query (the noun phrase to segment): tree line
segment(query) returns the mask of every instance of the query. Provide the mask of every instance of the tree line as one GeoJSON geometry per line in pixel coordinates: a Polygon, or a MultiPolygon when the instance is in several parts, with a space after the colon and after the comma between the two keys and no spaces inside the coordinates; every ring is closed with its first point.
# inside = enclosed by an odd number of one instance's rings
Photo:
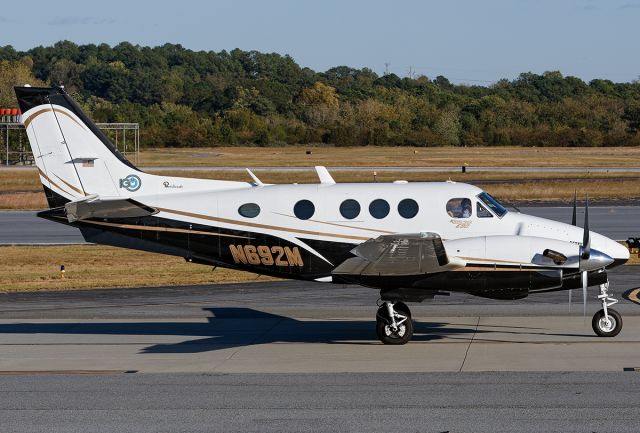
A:
{"type": "Polygon", "coordinates": [[[124,42],[112,47],[106,44],[78,45],[66,40],[47,47],[38,46],[27,51],[17,51],[11,46],[0,47],[0,106],[16,106],[12,85],[27,83],[42,85],[63,83],[68,91],[97,122],[139,122],[144,146],[278,145],[282,144],[315,143],[342,146],[377,145],[452,146],[514,145],[535,146],[640,146],[640,82],[616,83],[602,78],[588,82],[553,71],[541,74],[523,73],[513,80],[503,79],[489,86],[454,84],[444,77],[400,77],[394,74],[379,75],[370,69],[339,66],[320,73],[298,65],[291,56],[253,51],[193,51],[176,44],[148,47],[124,42]]]}

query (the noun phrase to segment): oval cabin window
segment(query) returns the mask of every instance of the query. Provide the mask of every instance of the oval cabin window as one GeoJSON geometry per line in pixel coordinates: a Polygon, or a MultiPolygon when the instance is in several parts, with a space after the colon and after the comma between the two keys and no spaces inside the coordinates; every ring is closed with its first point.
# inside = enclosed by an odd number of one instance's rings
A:
{"type": "Polygon", "coordinates": [[[403,218],[408,219],[414,218],[417,214],[419,210],[418,204],[415,200],[411,199],[404,199],[399,202],[398,207],[398,212],[403,218]]]}
{"type": "Polygon", "coordinates": [[[307,220],[311,218],[315,211],[315,206],[311,201],[307,200],[300,200],[295,204],[294,209],[294,213],[296,217],[303,220],[307,220]]]}
{"type": "Polygon", "coordinates": [[[359,214],[361,209],[360,205],[357,200],[351,199],[347,199],[341,203],[340,208],[340,212],[342,216],[346,219],[352,219],[356,218],[359,214]]]}
{"type": "Polygon", "coordinates": [[[253,218],[259,215],[260,211],[260,207],[257,204],[253,203],[248,203],[241,205],[238,209],[238,213],[242,216],[248,218],[253,218]]]}
{"type": "Polygon", "coordinates": [[[369,211],[372,216],[377,219],[381,219],[386,217],[389,213],[390,209],[389,203],[382,199],[376,199],[370,203],[369,207],[369,211]]]}

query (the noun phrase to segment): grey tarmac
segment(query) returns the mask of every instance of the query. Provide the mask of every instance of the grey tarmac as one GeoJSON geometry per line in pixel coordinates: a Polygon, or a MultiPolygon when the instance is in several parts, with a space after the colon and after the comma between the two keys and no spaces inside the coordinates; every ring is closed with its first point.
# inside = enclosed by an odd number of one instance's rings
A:
{"type": "MultiPolygon", "coordinates": [[[[596,288],[590,288],[587,317],[583,319],[580,291],[575,289],[573,306],[569,307],[567,292],[540,294],[519,301],[499,301],[477,298],[462,294],[438,297],[433,301],[411,306],[415,324],[415,336],[411,343],[402,347],[381,346],[375,335],[374,320],[378,291],[364,287],[290,281],[258,282],[249,283],[157,288],[114,289],[0,294],[0,372],[45,371],[113,371],[217,373],[291,373],[485,371],[617,371],[640,366],[640,306],[623,299],[615,308],[623,315],[624,329],[617,338],[598,338],[591,331],[591,316],[599,307],[595,299],[596,288]]],[[[619,298],[623,291],[640,286],[640,275],[638,266],[625,266],[611,272],[611,292],[619,298]]]]}
{"type": "Polygon", "coordinates": [[[0,431],[13,433],[96,432],[144,433],[159,432],[513,432],[622,432],[637,433],[640,422],[640,373],[489,373],[275,374],[133,374],[0,376],[0,431]]]}
{"type": "MultiPolygon", "coordinates": [[[[423,432],[637,432],[640,420],[640,344],[640,307],[622,299],[616,308],[623,314],[625,326],[618,338],[604,339],[591,335],[590,316],[598,308],[591,287],[586,321],[582,318],[579,291],[570,311],[566,292],[548,293],[517,301],[496,301],[455,294],[411,307],[416,323],[416,338],[404,347],[383,346],[374,335],[375,290],[360,287],[291,281],[259,282],[252,283],[172,287],[1,294],[0,304],[0,432],[203,432],[208,431],[277,432],[322,431],[384,432],[397,430],[423,432]]],[[[611,272],[613,294],[640,285],[640,268],[628,265],[611,272]]]]}
{"type": "MultiPolygon", "coordinates": [[[[58,244],[71,244],[84,243],[84,239],[77,228],[38,218],[35,211],[0,211],[0,245],[35,245],[58,244]]],[[[614,239],[624,240],[631,236],[636,237],[640,236],[640,206],[590,206],[590,226],[592,230],[614,239]]],[[[570,207],[556,206],[524,206],[519,209],[524,213],[560,221],[570,222],[572,210],[570,207]]],[[[583,207],[578,208],[578,220],[580,224],[583,217],[583,207]]]]}

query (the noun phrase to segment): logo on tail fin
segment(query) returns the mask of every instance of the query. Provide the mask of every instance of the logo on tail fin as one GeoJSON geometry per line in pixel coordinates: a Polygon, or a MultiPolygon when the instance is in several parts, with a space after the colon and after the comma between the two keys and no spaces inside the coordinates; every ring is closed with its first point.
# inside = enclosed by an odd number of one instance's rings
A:
{"type": "Polygon", "coordinates": [[[141,179],[137,176],[132,174],[127,176],[123,179],[119,179],[119,187],[127,190],[131,192],[137,191],[141,186],[141,179]]]}

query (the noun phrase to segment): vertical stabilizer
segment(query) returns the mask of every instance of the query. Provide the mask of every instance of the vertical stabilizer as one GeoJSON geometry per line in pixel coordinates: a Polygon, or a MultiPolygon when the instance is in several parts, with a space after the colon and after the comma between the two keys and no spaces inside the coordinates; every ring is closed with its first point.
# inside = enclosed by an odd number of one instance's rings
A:
{"type": "Polygon", "coordinates": [[[24,123],[37,167],[50,207],[61,206],[66,202],[94,194],[105,196],[128,196],[139,189],[142,182],[140,172],[118,152],[116,148],[95,124],[86,116],[75,102],[60,88],[15,87],[15,91],[23,114],[22,119],[24,123]]]}

